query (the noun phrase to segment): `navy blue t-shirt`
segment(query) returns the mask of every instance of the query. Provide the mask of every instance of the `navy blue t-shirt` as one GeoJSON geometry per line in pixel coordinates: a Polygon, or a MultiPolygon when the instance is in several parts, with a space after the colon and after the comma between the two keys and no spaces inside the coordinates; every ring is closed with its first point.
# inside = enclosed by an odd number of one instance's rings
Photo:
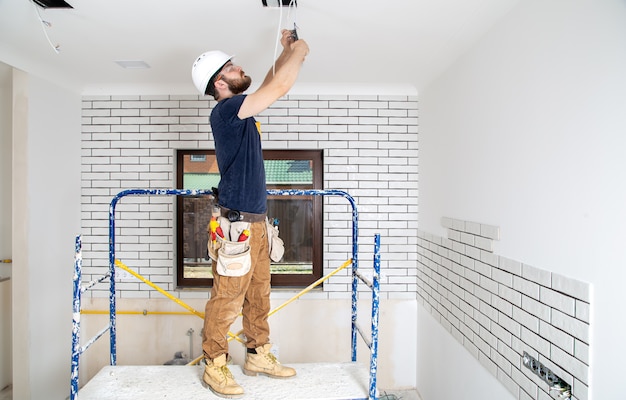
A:
{"type": "Polygon", "coordinates": [[[220,100],[211,113],[210,122],[214,138],[216,155],[221,177],[218,188],[219,194],[219,204],[230,209],[263,215],[267,210],[267,200],[265,174],[260,134],[257,128],[255,119],[251,117],[241,120],[237,115],[246,95],[237,95],[231,98],[220,100]]]}

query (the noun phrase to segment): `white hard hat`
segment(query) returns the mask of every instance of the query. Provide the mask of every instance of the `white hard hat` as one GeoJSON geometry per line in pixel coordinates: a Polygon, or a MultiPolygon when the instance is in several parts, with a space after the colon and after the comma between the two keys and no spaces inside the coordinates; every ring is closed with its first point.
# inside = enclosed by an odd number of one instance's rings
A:
{"type": "Polygon", "coordinates": [[[233,56],[229,56],[221,51],[210,51],[202,54],[194,61],[192,68],[192,79],[195,86],[201,94],[205,94],[209,81],[213,75],[219,71],[233,56]]]}

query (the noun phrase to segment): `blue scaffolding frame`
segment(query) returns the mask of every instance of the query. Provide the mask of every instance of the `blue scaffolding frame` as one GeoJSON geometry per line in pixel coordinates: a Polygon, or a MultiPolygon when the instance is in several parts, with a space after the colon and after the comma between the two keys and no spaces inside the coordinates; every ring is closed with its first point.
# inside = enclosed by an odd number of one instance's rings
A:
{"type": "MultiPolygon", "coordinates": [[[[110,365],[116,365],[117,357],[117,351],[115,279],[115,208],[118,202],[124,197],[133,195],[166,196],[213,196],[212,190],[152,189],[128,189],[120,192],[111,199],[109,210],[109,270],[104,276],[82,285],[82,241],[81,236],[76,236],[73,287],[72,355],[71,365],[70,400],[78,399],[79,371],[80,356],[97,340],[108,331],[110,336],[110,365]],[[110,287],[109,294],[109,324],[101,330],[84,345],[80,346],[80,329],[81,297],[83,293],[109,278],[110,287]]],[[[339,190],[267,190],[267,195],[292,196],[340,196],[348,200],[352,209],[352,271],[351,324],[351,362],[357,362],[357,332],[361,337],[370,350],[369,386],[368,400],[376,400],[377,382],[378,349],[380,285],[380,234],[375,234],[374,241],[373,276],[371,280],[361,274],[358,269],[358,213],[355,201],[347,192],[339,190]],[[357,323],[358,287],[359,282],[366,284],[372,291],[371,320],[371,331],[369,336],[357,323]]]]}

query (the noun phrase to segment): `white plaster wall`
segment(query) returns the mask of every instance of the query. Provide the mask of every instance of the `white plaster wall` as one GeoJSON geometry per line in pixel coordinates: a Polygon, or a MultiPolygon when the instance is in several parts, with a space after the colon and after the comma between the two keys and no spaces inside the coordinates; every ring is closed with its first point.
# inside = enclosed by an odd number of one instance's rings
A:
{"type": "MultiPolygon", "coordinates": [[[[617,0],[585,1],[554,0],[549,2],[535,0],[521,2],[468,53],[420,94],[420,230],[442,235],[441,218],[445,216],[495,225],[501,227],[501,240],[495,244],[497,253],[526,263],[548,267],[551,271],[593,284],[592,306],[591,379],[589,398],[598,399],[618,398],[613,382],[621,381],[621,361],[626,357],[626,342],[622,339],[626,321],[619,317],[626,257],[623,251],[623,225],[626,220],[626,189],[623,184],[626,177],[625,140],[626,45],[626,3],[617,0]]],[[[424,399],[453,398],[452,388],[440,387],[434,391],[435,382],[420,373],[417,381],[421,392],[438,394],[424,399]]],[[[429,332],[418,323],[418,335],[423,335],[435,346],[442,346],[449,338],[429,332]]],[[[488,386],[490,380],[466,368],[450,380],[469,375],[488,386]]],[[[427,365],[436,358],[433,353],[418,352],[417,365],[427,365]]],[[[465,357],[461,348],[449,354],[448,364],[455,364],[465,357]]],[[[465,393],[464,398],[486,399],[480,391],[465,393]]]]}
{"type": "Polygon", "coordinates": [[[69,366],[71,343],[71,307],[74,237],[80,230],[80,96],[62,89],[48,82],[16,70],[14,79],[13,220],[13,378],[13,397],[17,399],[37,399],[66,398],[69,393],[69,366]]]}
{"type": "Polygon", "coordinates": [[[417,311],[417,348],[418,360],[417,364],[418,390],[423,400],[465,399],[498,400],[514,399],[515,398],[488,370],[484,368],[464,346],[448,333],[446,329],[420,304],[417,311]]]}
{"type": "MultiPolygon", "coordinates": [[[[11,108],[11,90],[12,86],[11,69],[8,65],[0,63],[0,259],[11,259],[11,189],[11,152],[11,108]]],[[[11,321],[11,280],[0,282],[0,390],[12,382],[11,321]]],[[[11,264],[0,263],[0,279],[10,277],[11,273],[11,264]]]]}
{"type": "Polygon", "coordinates": [[[12,290],[12,318],[13,340],[12,346],[13,356],[13,396],[17,398],[31,399],[31,393],[30,384],[31,380],[29,355],[30,351],[30,337],[23,332],[29,332],[30,298],[28,287],[30,276],[28,265],[29,255],[28,224],[29,218],[28,211],[29,207],[28,182],[28,165],[26,161],[28,157],[28,92],[29,86],[27,73],[17,70],[12,71],[12,140],[13,144],[12,153],[12,253],[13,259],[12,290]]]}

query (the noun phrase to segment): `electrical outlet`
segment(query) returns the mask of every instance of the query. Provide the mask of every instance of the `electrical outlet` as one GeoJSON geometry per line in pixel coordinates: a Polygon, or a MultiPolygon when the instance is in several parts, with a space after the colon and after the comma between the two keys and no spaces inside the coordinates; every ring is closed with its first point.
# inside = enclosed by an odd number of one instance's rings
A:
{"type": "Polygon", "coordinates": [[[556,391],[560,398],[567,400],[571,399],[571,386],[545,366],[526,352],[523,352],[523,365],[529,369],[541,379],[548,384],[550,391],[556,391]]]}

